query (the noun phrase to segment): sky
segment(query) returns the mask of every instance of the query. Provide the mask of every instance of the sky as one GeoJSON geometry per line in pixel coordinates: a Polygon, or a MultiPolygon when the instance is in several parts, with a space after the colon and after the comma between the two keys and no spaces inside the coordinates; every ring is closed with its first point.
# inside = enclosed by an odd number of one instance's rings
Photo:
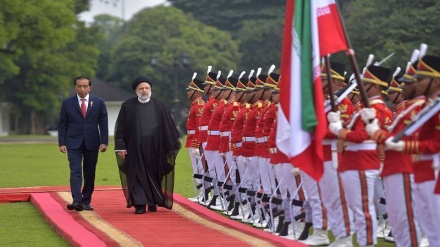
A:
{"type": "Polygon", "coordinates": [[[79,15],[80,19],[89,22],[93,22],[94,16],[102,14],[107,14],[115,16],[122,18],[124,15],[124,20],[128,20],[132,18],[132,16],[141,10],[147,7],[152,7],[163,4],[167,1],[165,0],[90,0],[90,11],[84,12],[79,15]],[[116,6],[112,4],[116,2],[116,6]]]}

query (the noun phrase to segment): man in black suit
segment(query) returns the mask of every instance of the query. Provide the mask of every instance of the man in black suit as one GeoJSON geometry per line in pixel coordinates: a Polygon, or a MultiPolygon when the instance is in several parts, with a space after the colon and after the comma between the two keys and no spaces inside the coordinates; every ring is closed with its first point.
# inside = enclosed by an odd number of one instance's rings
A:
{"type": "Polygon", "coordinates": [[[67,209],[76,211],[89,210],[94,210],[90,204],[94,189],[95,173],[98,156],[98,150],[105,153],[108,143],[108,119],[106,105],[102,99],[89,94],[92,83],[88,77],[80,76],[74,79],[74,87],[77,94],[62,101],[59,120],[58,133],[59,148],[61,153],[67,153],[70,167],[70,186],[73,199],[73,203],[67,205],[67,209]],[[82,175],[84,175],[84,185],[81,192],[82,180],[82,175]]]}

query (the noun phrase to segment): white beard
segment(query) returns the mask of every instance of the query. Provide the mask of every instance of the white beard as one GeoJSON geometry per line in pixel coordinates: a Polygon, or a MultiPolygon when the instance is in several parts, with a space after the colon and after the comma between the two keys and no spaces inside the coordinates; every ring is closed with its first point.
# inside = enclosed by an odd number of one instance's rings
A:
{"type": "Polygon", "coordinates": [[[139,102],[142,103],[146,103],[150,100],[151,96],[152,93],[150,92],[149,94],[145,95],[139,94],[141,93],[136,93],[138,97],[139,102]]]}

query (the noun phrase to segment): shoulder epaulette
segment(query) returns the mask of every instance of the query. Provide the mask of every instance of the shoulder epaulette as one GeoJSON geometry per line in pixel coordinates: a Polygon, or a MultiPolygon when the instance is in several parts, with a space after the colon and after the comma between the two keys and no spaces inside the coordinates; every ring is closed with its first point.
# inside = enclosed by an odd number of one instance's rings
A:
{"type": "Polygon", "coordinates": [[[252,106],[248,103],[245,103],[245,107],[248,109],[252,106]]]}
{"type": "Polygon", "coordinates": [[[233,106],[239,106],[238,102],[233,102],[233,106]]]}
{"type": "Polygon", "coordinates": [[[204,101],[200,99],[201,100],[197,100],[197,104],[199,105],[203,105],[205,102],[204,101]]]}

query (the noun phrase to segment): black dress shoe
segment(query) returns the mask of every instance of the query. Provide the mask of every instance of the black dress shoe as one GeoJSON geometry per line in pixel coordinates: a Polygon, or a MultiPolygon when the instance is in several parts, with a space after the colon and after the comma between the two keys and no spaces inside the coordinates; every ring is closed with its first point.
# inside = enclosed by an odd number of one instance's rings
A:
{"type": "Polygon", "coordinates": [[[142,214],[146,213],[146,205],[135,205],[135,209],[134,213],[137,214],[142,214]]]}
{"type": "Polygon", "coordinates": [[[156,212],[157,210],[157,206],[155,205],[148,205],[148,211],[151,212],[156,212]]]}
{"type": "Polygon", "coordinates": [[[83,207],[81,203],[71,203],[73,204],[68,204],[67,207],[68,210],[83,211],[83,207]]]}
{"type": "Polygon", "coordinates": [[[89,204],[82,204],[83,210],[93,211],[95,209],[89,204]]]}

